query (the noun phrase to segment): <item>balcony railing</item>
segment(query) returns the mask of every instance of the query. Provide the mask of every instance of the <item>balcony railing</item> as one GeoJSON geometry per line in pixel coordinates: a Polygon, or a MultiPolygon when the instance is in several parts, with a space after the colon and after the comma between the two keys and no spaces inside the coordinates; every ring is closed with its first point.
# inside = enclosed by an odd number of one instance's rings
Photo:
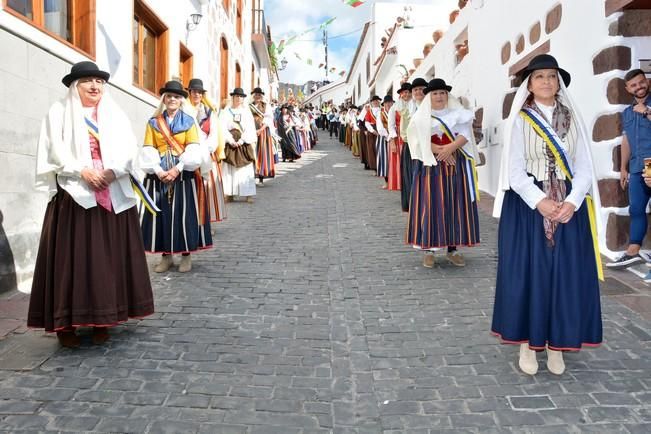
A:
{"type": "Polygon", "coordinates": [[[268,41],[270,39],[268,33],[268,29],[266,23],[265,17],[264,10],[260,9],[253,9],[253,27],[252,34],[263,34],[268,41]]]}

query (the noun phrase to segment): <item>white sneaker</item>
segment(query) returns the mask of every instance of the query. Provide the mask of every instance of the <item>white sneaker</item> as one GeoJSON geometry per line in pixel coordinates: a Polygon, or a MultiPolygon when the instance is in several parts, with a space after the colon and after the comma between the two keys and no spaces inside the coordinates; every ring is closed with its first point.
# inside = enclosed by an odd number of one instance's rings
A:
{"type": "Polygon", "coordinates": [[[562,375],[565,370],[565,364],[563,359],[563,355],[562,351],[557,351],[547,348],[547,367],[550,372],[556,375],[562,375]]]}
{"type": "Polygon", "coordinates": [[[536,351],[529,349],[528,343],[523,343],[520,347],[519,368],[525,373],[532,376],[536,374],[538,370],[538,363],[536,359],[536,351]]]}

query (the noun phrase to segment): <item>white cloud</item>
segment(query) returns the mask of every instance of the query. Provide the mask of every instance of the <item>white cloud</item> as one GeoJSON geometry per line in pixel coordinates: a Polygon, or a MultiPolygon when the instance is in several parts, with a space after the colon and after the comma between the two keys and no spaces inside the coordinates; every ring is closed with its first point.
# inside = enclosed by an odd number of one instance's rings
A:
{"type": "MultiPolygon", "coordinates": [[[[267,23],[271,26],[272,36],[277,44],[281,39],[319,25],[330,17],[336,17],[335,21],[328,26],[329,37],[345,34],[357,30],[354,34],[346,37],[330,39],[329,44],[328,62],[330,67],[337,67],[337,73],[329,73],[328,78],[333,81],[339,78],[338,71],[349,69],[364,23],[370,20],[374,0],[369,0],[362,6],[353,8],[338,0],[265,0],[265,14],[267,23]]],[[[285,57],[288,62],[286,69],[279,72],[280,81],[301,84],[309,80],[324,80],[325,71],[316,67],[324,61],[324,48],[321,42],[322,32],[316,31],[300,37],[298,41],[285,48],[279,60],[285,57]],[[311,58],[313,62],[312,66],[306,64],[306,58],[311,58]],[[304,60],[299,60],[294,56],[295,51],[304,60]]],[[[452,0],[396,0],[383,2],[401,4],[432,4],[438,1],[448,3],[452,0]]]]}

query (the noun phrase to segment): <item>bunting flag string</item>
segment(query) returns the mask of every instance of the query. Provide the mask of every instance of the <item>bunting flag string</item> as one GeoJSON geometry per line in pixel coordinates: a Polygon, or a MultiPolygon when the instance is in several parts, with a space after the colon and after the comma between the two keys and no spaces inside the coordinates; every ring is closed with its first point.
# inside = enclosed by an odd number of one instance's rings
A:
{"type": "Polygon", "coordinates": [[[320,30],[324,30],[329,25],[337,18],[335,17],[331,17],[322,23],[318,26],[310,28],[299,33],[293,35],[286,39],[282,38],[277,47],[277,54],[281,54],[287,46],[293,43],[301,36],[303,36],[308,33],[320,30]]]}
{"type": "Polygon", "coordinates": [[[343,4],[344,3],[354,8],[355,8],[364,4],[365,2],[365,0],[343,0],[343,4]]]}

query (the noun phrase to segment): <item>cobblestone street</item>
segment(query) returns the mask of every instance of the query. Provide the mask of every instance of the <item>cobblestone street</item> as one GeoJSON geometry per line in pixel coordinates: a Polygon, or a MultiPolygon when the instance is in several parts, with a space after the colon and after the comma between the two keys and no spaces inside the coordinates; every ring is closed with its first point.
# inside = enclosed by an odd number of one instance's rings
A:
{"type": "Polygon", "coordinates": [[[113,329],[111,340],[104,346],[93,346],[88,338],[79,350],[59,349],[54,338],[34,332],[13,333],[0,342],[0,431],[199,433],[295,433],[562,432],[651,433],[651,328],[649,322],[610,296],[602,296],[605,344],[600,348],[566,355],[567,371],[561,378],[547,372],[544,353],[539,355],[540,373],[530,378],[517,369],[517,347],[501,345],[489,334],[496,270],[496,220],[482,213],[482,245],[475,249],[462,249],[468,262],[465,268],[452,267],[439,255],[433,270],[421,267],[422,255],[403,243],[406,216],[400,210],[399,193],[381,190],[382,180],[373,176],[337,142],[324,139],[300,163],[282,164],[282,175],[260,187],[254,205],[241,202],[229,204],[227,221],[215,225],[215,249],[194,256],[192,273],[152,275],[156,299],[156,315],[113,329]],[[22,348],[30,348],[22,366],[16,360],[22,348]]]}

